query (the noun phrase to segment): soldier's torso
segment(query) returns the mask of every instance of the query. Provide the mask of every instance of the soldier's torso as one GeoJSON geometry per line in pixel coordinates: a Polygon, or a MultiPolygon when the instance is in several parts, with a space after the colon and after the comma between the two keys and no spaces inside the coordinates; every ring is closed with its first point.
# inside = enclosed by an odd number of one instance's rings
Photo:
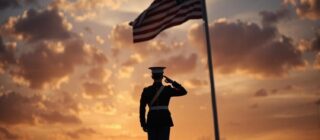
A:
{"type": "MultiPolygon", "coordinates": [[[[150,103],[153,98],[158,90],[161,86],[162,85],[158,86],[152,85],[153,86],[146,87],[143,96],[145,96],[146,103],[147,103],[149,107],[149,111],[147,117],[147,126],[150,127],[169,126],[169,127],[173,126],[173,122],[172,120],[170,111],[167,109],[154,110],[150,110],[150,103]]],[[[168,106],[170,101],[171,95],[170,97],[170,92],[172,92],[172,88],[169,86],[165,86],[165,87],[153,104],[152,107],[159,106],[168,106]]]]}

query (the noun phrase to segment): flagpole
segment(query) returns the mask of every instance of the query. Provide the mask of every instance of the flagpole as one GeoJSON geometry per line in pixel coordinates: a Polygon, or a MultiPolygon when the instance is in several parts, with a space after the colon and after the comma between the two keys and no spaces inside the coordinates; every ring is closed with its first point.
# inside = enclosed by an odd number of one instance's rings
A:
{"type": "Polygon", "coordinates": [[[209,71],[210,80],[211,92],[211,96],[212,106],[213,112],[212,110],[213,116],[213,122],[214,128],[215,140],[220,140],[219,128],[218,121],[218,114],[217,107],[215,90],[214,77],[213,66],[212,61],[211,46],[209,31],[208,20],[206,6],[206,4],[205,0],[201,0],[202,2],[203,16],[205,33],[206,39],[207,51],[207,55],[209,71]]]}

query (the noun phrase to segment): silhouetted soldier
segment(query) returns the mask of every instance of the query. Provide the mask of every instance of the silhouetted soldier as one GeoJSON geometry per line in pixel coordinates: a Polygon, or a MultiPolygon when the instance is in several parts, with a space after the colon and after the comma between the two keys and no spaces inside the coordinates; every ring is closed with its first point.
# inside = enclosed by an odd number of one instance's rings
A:
{"type": "Polygon", "coordinates": [[[166,67],[150,67],[152,74],[152,79],[155,81],[152,85],[145,88],[143,90],[140,101],[140,122],[142,127],[144,131],[148,133],[148,140],[169,140],[170,131],[170,127],[174,126],[170,113],[168,109],[169,102],[171,97],[175,96],[179,96],[186,95],[187,91],[181,85],[167,77],[163,75],[163,71],[166,67]],[[173,87],[169,86],[165,86],[161,83],[164,76],[165,78],[165,82],[172,84],[173,87]],[[145,108],[148,103],[149,111],[147,117],[147,122],[145,116],[145,108]]]}

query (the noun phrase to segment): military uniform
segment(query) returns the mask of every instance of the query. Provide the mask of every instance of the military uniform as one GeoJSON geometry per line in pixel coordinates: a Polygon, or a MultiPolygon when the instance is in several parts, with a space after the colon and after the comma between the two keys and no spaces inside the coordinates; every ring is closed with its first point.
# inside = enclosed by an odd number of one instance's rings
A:
{"type": "Polygon", "coordinates": [[[141,125],[144,129],[148,131],[148,139],[151,140],[165,140],[169,139],[170,127],[172,127],[173,123],[170,112],[168,109],[169,102],[171,98],[172,97],[177,96],[181,96],[187,94],[187,91],[181,85],[176,82],[172,82],[172,86],[164,86],[164,87],[162,91],[158,97],[150,107],[150,103],[153,98],[158,90],[163,84],[160,82],[154,82],[151,86],[144,88],[144,89],[141,95],[140,104],[140,121],[141,125]],[[147,104],[149,107],[149,111],[147,116],[147,120],[146,122],[145,113],[145,108],[147,104]]]}

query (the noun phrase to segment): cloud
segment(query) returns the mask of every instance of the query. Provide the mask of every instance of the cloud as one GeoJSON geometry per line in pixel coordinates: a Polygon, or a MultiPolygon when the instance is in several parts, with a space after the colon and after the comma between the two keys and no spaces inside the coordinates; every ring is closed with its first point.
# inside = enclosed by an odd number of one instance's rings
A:
{"type": "MultiPolygon", "coordinates": [[[[261,77],[274,77],[283,76],[289,73],[289,71],[306,66],[302,57],[302,53],[297,49],[293,43],[292,39],[280,34],[276,28],[268,26],[269,27],[261,27],[254,23],[248,23],[240,21],[233,22],[229,22],[225,20],[220,20],[209,25],[209,30],[211,37],[212,50],[214,63],[215,67],[215,71],[223,74],[238,73],[244,73],[261,77]]],[[[189,38],[202,53],[205,54],[203,39],[203,28],[199,25],[195,25],[189,31],[189,38]]]]}
{"type": "Polygon", "coordinates": [[[316,102],[315,100],[315,104],[320,106],[320,100],[319,98],[316,102]]]}
{"type": "Polygon", "coordinates": [[[296,13],[302,18],[304,18],[314,20],[318,20],[320,17],[320,1],[318,0],[285,0],[283,1],[287,4],[290,4],[294,6],[296,13]]]}
{"type": "Polygon", "coordinates": [[[249,107],[249,108],[254,109],[258,108],[259,106],[259,104],[255,103],[253,105],[252,103],[249,107]]]}
{"type": "Polygon", "coordinates": [[[18,0],[1,0],[0,3],[0,10],[3,10],[11,7],[14,8],[19,6],[18,0]]]}
{"type": "Polygon", "coordinates": [[[57,110],[56,106],[62,106],[52,100],[48,100],[39,95],[35,95],[28,97],[24,96],[21,94],[14,92],[9,92],[1,94],[0,99],[0,112],[2,112],[0,115],[0,124],[10,125],[25,124],[33,125],[37,122],[38,123],[45,123],[52,124],[56,123],[69,124],[78,124],[82,121],[76,116],[68,112],[68,106],[65,106],[64,112],[59,112],[63,110],[57,110]],[[51,103],[51,106],[47,105],[51,103]]]}
{"type": "Polygon", "coordinates": [[[285,18],[289,18],[290,16],[290,11],[287,9],[284,8],[280,9],[275,12],[266,11],[262,11],[259,13],[262,18],[262,22],[263,26],[268,26],[272,25],[276,23],[280,20],[285,18]]]}
{"type": "Polygon", "coordinates": [[[53,124],[59,123],[62,124],[80,124],[81,122],[81,121],[77,116],[69,114],[64,114],[61,112],[55,111],[53,111],[51,112],[40,113],[39,116],[40,118],[41,116],[42,121],[46,122],[44,123],[53,124]]]}
{"type": "Polygon", "coordinates": [[[112,50],[116,57],[117,55],[122,49],[131,50],[141,55],[142,58],[149,56],[156,53],[167,53],[171,52],[176,49],[181,47],[184,44],[178,43],[166,44],[165,42],[161,41],[161,37],[158,37],[158,39],[156,39],[144,42],[138,43],[133,43],[132,31],[132,27],[129,26],[128,23],[122,23],[124,24],[119,24],[113,27],[110,34],[109,34],[108,38],[112,44],[112,50]]]}
{"type": "Polygon", "coordinates": [[[96,36],[96,41],[98,44],[103,45],[105,41],[104,42],[104,38],[103,40],[100,36],[96,36]]]}
{"type": "Polygon", "coordinates": [[[193,78],[185,82],[184,83],[183,85],[189,89],[197,89],[205,87],[209,86],[208,85],[208,81],[204,80],[201,80],[193,78]]]}
{"type": "Polygon", "coordinates": [[[38,4],[37,1],[38,0],[0,0],[0,10],[4,10],[10,8],[17,8],[24,4],[38,4]]]}
{"type": "Polygon", "coordinates": [[[78,139],[83,135],[90,135],[97,134],[97,133],[94,129],[90,128],[81,128],[73,131],[67,132],[66,131],[66,135],[67,135],[72,138],[74,139],[78,139]]]}
{"type": "Polygon", "coordinates": [[[299,43],[299,48],[304,52],[311,53],[312,55],[312,59],[314,60],[310,61],[313,63],[313,68],[316,69],[320,69],[320,32],[318,31],[320,31],[317,27],[315,34],[313,38],[306,40],[301,40],[299,43]]]}
{"type": "Polygon", "coordinates": [[[41,101],[41,97],[39,96],[28,97],[24,97],[17,93],[8,93],[10,94],[5,94],[1,96],[0,97],[0,112],[2,112],[0,115],[0,123],[5,124],[21,124],[19,123],[28,124],[34,124],[35,122],[35,116],[33,116],[39,108],[37,107],[37,103],[41,101]]]}
{"type": "Polygon", "coordinates": [[[311,40],[311,50],[314,51],[320,52],[320,33],[316,33],[315,37],[311,40]]]}
{"type": "Polygon", "coordinates": [[[110,94],[107,86],[104,84],[89,82],[85,82],[83,85],[84,91],[86,95],[93,97],[102,97],[109,96],[110,94]]]}
{"type": "Polygon", "coordinates": [[[84,11],[89,11],[101,8],[110,8],[115,9],[119,7],[124,1],[125,0],[90,0],[92,1],[82,0],[73,1],[65,0],[57,0],[53,2],[52,2],[50,6],[52,7],[59,8],[62,10],[65,10],[70,12],[74,12],[79,11],[79,9],[83,10],[84,11]]]}
{"type": "Polygon", "coordinates": [[[78,0],[74,1],[66,0],[55,0],[50,3],[48,7],[50,8],[57,9],[63,11],[68,14],[77,21],[82,22],[82,21],[96,19],[97,15],[101,14],[101,10],[105,11],[106,10],[112,10],[113,12],[121,6],[127,0],[89,0],[91,1],[85,0],[78,0]]]}
{"type": "Polygon", "coordinates": [[[125,66],[129,67],[127,66],[133,66],[142,62],[143,60],[142,56],[141,55],[136,53],[136,54],[131,55],[130,58],[120,65],[125,66]]]}
{"type": "Polygon", "coordinates": [[[0,127],[0,139],[11,140],[15,140],[19,139],[19,136],[18,135],[11,132],[7,129],[3,127],[0,127]]]}
{"type": "Polygon", "coordinates": [[[111,77],[112,73],[109,69],[104,68],[104,67],[100,65],[95,67],[94,67],[89,70],[87,74],[82,78],[85,78],[87,80],[93,80],[99,82],[107,82],[110,77],[111,77]]]}
{"type": "Polygon", "coordinates": [[[314,65],[315,68],[320,70],[320,51],[316,56],[315,58],[314,65]]]}
{"type": "Polygon", "coordinates": [[[282,94],[286,94],[291,93],[289,94],[297,93],[296,91],[300,89],[297,85],[287,84],[289,85],[284,85],[280,87],[271,89],[268,89],[268,90],[264,88],[257,90],[254,94],[255,97],[272,96],[271,95],[279,94],[277,95],[282,94]]]}
{"type": "Polygon", "coordinates": [[[48,110],[52,110],[52,112],[57,111],[67,112],[78,113],[80,110],[79,104],[76,99],[77,94],[74,94],[66,92],[56,92],[53,97],[50,97],[50,100],[44,100],[44,107],[48,110]]]}
{"type": "Polygon", "coordinates": [[[88,33],[92,33],[92,31],[91,27],[87,26],[85,28],[84,26],[84,31],[86,31],[88,33]]]}
{"type": "Polygon", "coordinates": [[[62,42],[41,42],[34,46],[33,47],[34,51],[29,52],[21,55],[18,60],[19,64],[15,65],[15,69],[9,72],[13,78],[19,79],[25,82],[30,88],[35,89],[42,89],[50,87],[55,88],[59,88],[61,84],[67,81],[70,75],[75,71],[75,67],[81,65],[92,65],[96,64],[103,65],[107,62],[106,56],[100,51],[96,48],[84,43],[80,38],[75,38],[62,42]]]}
{"type": "Polygon", "coordinates": [[[174,75],[183,74],[189,73],[195,70],[198,58],[197,54],[194,53],[188,56],[180,55],[173,56],[166,59],[160,60],[154,63],[156,64],[153,65],[158,66],[162,66],[167,67],[166,72],[167,73],[170,75],[174,75]]]}
{"type": "Polygon", "coordinates": [[[190,81],[191,83],[192,84],[196,86],[204,86],[208,85],[208,81],[204,80],[195,79],[191,79],[190,81]]]}
{"type": "Polygon", "coordinates": [[[316,32],[314,37],[311,39],[307,41],[304,40],[300,42],[302,42],[305,44],[302,44],[305,51],[310,52],[311,52],[315,53],[314,57],[313,66],[315,69],[320,69],[320,32],[318,30],[320,29],[317,29],[317,32],[316,32]]]}
{"type": "Polygon", "coordinates": [[[264,97],[268,96],[268,94],[267,90],[263,89],[260,89],[254,93],[254,96],[257,97],[264,97]]]}
{"type": "Polygon", "coordinates": [[[59,39],[57,40],[67,39],[71,37],[71,32],[68,31],[71,29],[72,25],[66,21],[61,13],[56,9],[47,10],[41,11],[37,11],[33,9],[29,9],[31,10],[26,11],[23,16],[17,18],[15,24],[14,22],[13,30],[18,34],[22,35],[22,37],[26,40],[30,41],[47,40],[51,40],[59,39]]]}
{"type": "Polygon", "coordinates": [[[4,71],[8,68],[8,66],[9,64],[16,63],[15,57],[14,54],[16,46],[12,44],[10,45],[6,45],[3,40],[2,36],[0,34],[0,74],[5,72],[4,71]]]}
{"type": "Polygon", "coordinates": [[[135,101],[139,101],[141,96],[141,94],[144,88],[145,87],[139,84],[137,84],[133,86],[133,88],[132,92],[130,92],[132,96],[135,101]]]}
{"type": "Polygon", "coordinates": [[[117,75],[119,79],[126,78],[130,78],[132,75],[135,69],[134,67],[130,66],[124,66],[120,68],[117,75]]]}

